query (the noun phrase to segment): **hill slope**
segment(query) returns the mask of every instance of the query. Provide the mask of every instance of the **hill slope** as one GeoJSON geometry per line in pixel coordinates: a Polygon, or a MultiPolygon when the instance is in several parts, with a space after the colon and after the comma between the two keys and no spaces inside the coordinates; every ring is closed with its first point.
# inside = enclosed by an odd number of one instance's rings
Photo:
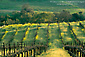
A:
{"type": "MultiPolygon", "coordinates": [[[[60,57],[64,56],[62,57],[70,57],[70,56],[64,48],[63,50],[63,43],[66,44],[77,46],[78,46],[78,40],[79,40],[84,43],[85,43],[85,30],[80,24],[79,26],[79,22],[70,22],[70,24],[72,27],[73,32],[74,32],[77,37],[77,39],[76,38],[75,38],[73,33],[71,31],[68,24],[64,22],[62,23],[57,24],[59,23],[52,23],[49,25],[49,29],[48,26],[48,24],[47,23],[35,24],[30,24],[30,23],[22,25],[23,24],[8,25],[9,26],[0,27],[0,46],[3,42],[5,43],[9,43],[9,41],[12,45],[15,41],[15,43],[20,42],[21,42],[21,41],[26,43],[27,42],[29,43],[26,45],[30,46],[31,46],[31,45],[34,41],[35,38],[35,45],[41,44],[46,45],[47,41],[47,37],[48,33],[47,35],[47,30],[49,31],[48,46],[49,46],[46,52],[47,53],[43,52],[39,57],[44,57],[42,56],[46,57],[50,56],[52,57],[52,56],[56,57],[56,56],[60,57]],[[59,26],[57,25],[60,25],[60,29],[61,33],[59,31],[59,26]],[[62,37],[61,39],[59,35],[60,35],[60,33],[62,37]],[[35,35],[37,31],[37,35],[35,37],[35,35]],[[76,43],[76,39],[77,41],[76,43]]],[[[85,28],[85,21],[80,21],[83,25],[85,28]]]]}
{"type": "MultiPolygon", "coordinates": [[[[70,1],[72,2],[68,2],[71,0],[41,0],[43,1],[39,0],[30,0],[28,1],[24,0],[20,1],[22,0],[18,1],[17,0],[15,1],[11,1],[7,0],[9,1],[5,0],[2,0],[2,2],[0,2],[0,10],[5,10],[16,11],[16,10],[21,11],[23,5],[25,4],[29,4],[31,8],[33,8],[36,12],[37,10],[40,11],[45,11],[56,12],[60,12],[64,9],[68,10],[73,13],[74,12],[84,11],[84,5],[83,7],[81,2],[76,2],[78,1],[85,1],[83,0],[77,0],[73,2],[72,0],[70,1]],[[80,3],[80,4],[79,5],[79,3],[80,3]]],[[[0,11],[2,15],[3,12],[0,11]]],[[[83,3],[84,3],[85,2],[83,2],[83,3]]],[[[7,12],[8,12],[9,11],[7,11],[7,12]]]]}

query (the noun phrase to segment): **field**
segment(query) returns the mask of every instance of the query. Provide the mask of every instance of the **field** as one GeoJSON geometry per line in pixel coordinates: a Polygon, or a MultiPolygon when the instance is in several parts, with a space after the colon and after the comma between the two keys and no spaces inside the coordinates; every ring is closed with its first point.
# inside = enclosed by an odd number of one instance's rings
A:
{"type": "MultiPolygon", "coordinates": [[[[60,24],[56,23],[50,23],[49,28],[48,27],[48,23],[44,23],[36,24],[34,23],[30,24],[32,23],[22,24],[24,25],[20,24],[15,24],[6,26],[0,27],[0,44],[1,46],[3,42],[5,43],[9,43],[9,41],[12,45],[15,41],[15,43],[23,41],[22,42],[28,43],[27,45],[31,46],[34,41],[34,37],[35,39],[35,45],[41,44],[46,45],[47,41],[47,37],[48,37],[48,46],[49,46],[45,54],[45,52],[44,52],[40,55],[37,57],[50,57],[48,56],[53,57],[54,55],[54,57],[58,56],[59,57],[63,57],[61,56],[66,57],[71,57],[68,52],[64,49],[63,48],[63,43],[66,44],[71,45],[71,44],[75,46],[78,46],[78,42],[76,42],[76,38],[75,38],[73,33],[72,33],[68,24],[69,23],[62,22],[64,23],[58,23],[60,24]],[[49,36],[47,36],[47,30],[49,31],[49,36]],[[61,33],[60,33],[59,32],[59,26],[60,28],[61,33]],[[62,39],[61,39],[59,33],[62,37],[62,39]],[[37,35],[35,35],[36,33],[37,31],[37,35]],[[61,41],[62,40],[63,40],[63,42],[61,41]],[[51,55],[54,54],[53,56],[51,55]]],[[[79,25],[79,22],[80,22],[84,25],[85,28],[85,21],[80,21],[77,22],[70,22],[70,26],[72,26],[72,29],[75,34],[76,35],[78,40],[84,43],[85,43],[85,29],[79,25]]]]}
{"type": "Polygon", "coordinates": [[[85,8],[80,6],[83,6],[78,4],[80,3],[82,3],[80,4],[85,3],[85,1],[81,0],[79,1],[75,0],[77,1],[71,1],[71,2],[67,0],[63,1],[65,0],[62,1],[58,0],[53,1],[55,0],[52,0],[48,1],[50,0],[36,1],[23,1],[25,2],[21,1],[14,1],[4,0],[0,2],[0,15],[10,14],[10,12],[15,11],[21,11],[23,5],[25,4],[29,4],[32,9],[33,7],[34,11],[39,11],[39,12],[43,11],[54,12],[60,12],[64,9],[68,10],[71,14],[76,12],[83,11],[84,13],[85,9],[85,8]],[[3,10],[4,10],[4,11],[3,12],[3,10]]]}
{"type": "MultiPolygon", "coordinates": [[[[4,26],[0,26],[0,57],[4,56],[11,57],[26,57],[28,56],[33,57],[37,56],[35,57],[85,57],[85,18],[84,20],[85,13],[85,1],[83,0],[65,0],[61,1],[63,0],[0,0],[0,17],[1,15],[0,25],[2,25],[4,26]],[[41,20],[40,23],[31,23],[31,21],[33,22],[39,19],[42,20],[42,19],[49,20],[51,19],[50,14],[45,16],[42,13],[44,12],[47,13],[52,13],[54,14],[51,14],[56,16],[53,16],[52,21],[54,20],[58,23],[41,23],[41,20]],[[58,22],[62,19],[67,19],[66,20],[68,19],[63,16],[58,13],[64,13],[65,14],[63,10],[70,11],[67,13],[69,13],[68,16],[64,16],[66,17],[70,17],[70,13],[72,16],[72,20],[76,20],[76,22],[58,22]],[[22,7],[23,5],[31,7],[31,8],[27,9],[26,9],[27,7],[23,9],[25,11],[22,11],[22,7]],[[73,13],[77,13],[78,17],[77,15],[78,18],[76,19],[76,16],[72,14],[75,14],[73,13]],[[30,12],[32,10],[30,10],[32,7],[34,13],[30,12]],[[38,16],[35,16],[41,13],[41,15],[39,15],[39,18],[37,18],[38,16]],[[59,19],[59,20],[56,21],[55,19],[59,19]],[[84,21],[78,21],[79,20],[83,20],[84,21]],[[11,24],[12,25],[7,25],[9,24],[11,24]],[[59,18],[62,17],[63,17],[63,18],[59,18]],[[81,13],[82,11],[82,15],[81,13]],[[5,25],[3,24],[7,24],[5,25]],[[26,4],[28,5],[25,5],[26,4]]],[[[70,18],[68,20],[69,21],[70,18]]]]}

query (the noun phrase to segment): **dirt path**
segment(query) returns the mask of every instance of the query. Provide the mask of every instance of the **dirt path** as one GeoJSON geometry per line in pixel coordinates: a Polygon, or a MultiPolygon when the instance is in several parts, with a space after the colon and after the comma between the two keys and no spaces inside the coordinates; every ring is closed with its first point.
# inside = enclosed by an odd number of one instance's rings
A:
{"type": "Polygon", "coordinates": [[[55,46],[55,48],[47,50],[45,54],[44,52],[39,56],[36,57],[72,57],[67,53],[68,52],[60,48],[56,48],[55,46]]]}

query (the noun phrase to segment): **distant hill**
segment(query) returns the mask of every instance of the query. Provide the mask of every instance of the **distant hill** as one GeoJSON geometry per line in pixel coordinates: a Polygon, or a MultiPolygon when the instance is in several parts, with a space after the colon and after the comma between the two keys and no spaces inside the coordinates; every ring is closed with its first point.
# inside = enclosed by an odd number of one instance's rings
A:
{"type": "Polygon", "coordinates": [[[0,0],[1,1],[85,1],[85,0],[0,0]]]}
{"type": "MultiPolygon", "coordinates": [[[[73,0],[8,0],[11,1],[75,1],[73,0]]],[[[85,0],[74,0],[77,1],[85,1],[85,0]]]]}
{"type": "MultiPolygon", "coordinates": [[[[28,0],[31,1],[75,1],[73,0],[28,0]]],[[[74,0],[77,1],[85,1],[85,0],[74,0]]]]}

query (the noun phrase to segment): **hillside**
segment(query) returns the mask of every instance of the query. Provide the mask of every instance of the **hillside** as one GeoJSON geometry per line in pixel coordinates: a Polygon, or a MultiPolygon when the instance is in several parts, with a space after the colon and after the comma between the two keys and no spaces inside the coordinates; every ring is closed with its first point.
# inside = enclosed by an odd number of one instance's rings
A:
{"type": "Polygon", "coordinates": [[[85,0],[51,0],[0,0],[0,57],[85,57],[85,0]]]}
{"type": "Polygon", "coordinates": [[[35,45],[39,45],[37,44],[43,45],[41,44],[46,45],[47,41],[47,36],[48,38],[48,46],[49,46],[46,52],[47,53],[43,52],[40,56],[37,57],[47,57],[51,56],[52,57],[52,55],[55,57],[57,56],[62,57],[62,56],[65,57],[67,57],[65,56],[70,57],[70,54],[68,55],[68,50],[67,52],[64,48],[63,50],[63,43],[69,45],[78,46],[82,47],[80,46],[82,45],[78,44],[80,40],[81,44],[82,42],[85,43],[85,28],[84,30],[85,26],[85,19],[84,21],[74,22],[69,22],[70,26],[69,27],[68,23],[62,22],[64,23],[58,23],[60,24],[56,23],[52,23],[49,25],[49,29],[48,27],[48,23],[34,24],[35,23],[30,24],[30,23],[22,25],[22,24],[9,25],[7,26],[0,27],[0,46],[3,42],[6,43],[11,43],[11,46],[15,41],[15,43],[19,42],[23,41],[21,42],[27,43],[28,47],[29,45],[30,47],[33,42],[35,38],[35,45]],[[72,31],[70,27],[71,25],[72,27],[72,31]],[[47,31],[47,29],[49,34],[48,36],[47,31]],[[79,22],[82,24],[81,26],[79,23],[79,22]],[[77,38],[74,36],[75,34],[77,37],[77,38]],[[84,28],[82,26],[83,24],[84,28]],[[62,38],[59,37],[63,36],[62,37],[62,38]],[[37,31],[37,36],[36,34],[37,31]],[[62,32],[59,32],[60,31],[62,32]],[[59,36],[60,35],[62,36],[59,36]]]}
{"type": "MultiPolygon", "coordinates": [[[[73,0],[41,0],[42,1],[75,1],[73,0]]],[[[83,1],[85,0],[74,0],[76,1],[83,1]]],[[[31,1],[35,1],[35,0],[28,0],[31,1]]],[[[39,0],[37,0],[36,1],[41,1],[39,0]]]]}
{"type": "Polygon", "coordinates": [[[0,14],[4,14],[2,13],[6,14],[9,13],[13,11],[21,11],[23,5],[25,4],[29,4],[31,8],[32,8],[36,11],[40,11],[38,12],[42,11],[55,12],[60,12],[64,9],[65,9],[71,12],[72,13],[82,11],[84,12],[85,9],[83,5],[81,5],[85,3],[85,2],[82,2],[85,0],[74,0],[76,1],[71,0],[71,3],[70,0],[62,0],[64,1],[60,0],[41,0],[43,1],[39,0],[34,1],[36,0],[28,0],[30,1],[24,0],[17,0],[19,1],[15,0],[17,1],[13,0],[15,1],[3,0],[0,2],[0,14]],[[6,11],[3,11],[4,10],[6,11]],[[10,11],[7,11],[8,10],[10,11]]]}

